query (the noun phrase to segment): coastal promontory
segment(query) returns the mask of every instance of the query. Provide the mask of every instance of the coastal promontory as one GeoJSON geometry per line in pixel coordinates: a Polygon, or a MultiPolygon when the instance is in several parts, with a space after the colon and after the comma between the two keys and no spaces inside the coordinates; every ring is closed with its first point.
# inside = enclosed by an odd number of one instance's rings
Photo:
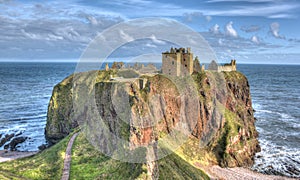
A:
{"type": "MultiPolygon", "coordinates": [[[[187,126],[188,138],[179,148],[172,151],[194,164],[189,164],[194,167],[198,161],[206,165],[219,165],[223,167],[252,166],[255,153],[260,150],[257,138],[258,134],[255,128],[255,123],[248,80],[243,74],[237,71],[225,72],[202,71],[193,73],[187,83],[181,83],[187,81],[187,77],[171,77],[163,74],[147,75],[141,76],[133,70],[111,70],[92,71],[72,75],[68,77],[54,87],[48,110],[47,123],[45,132],[49,144],[54,144],[65,137],[75,129],[92,119],[90,112],[96,110],[84,105],[89,102],[81,102],[80,112],[74,103],[77,97],[74,86],[74,82],[84,85],[85,93],[94,93],[92,97],[95,102],[97,114],[103,119],[110,132],[129,142],[133,148],[162,139],[176,129],[183,120],[187,126]],[[128,105],[122,109],[116,102],[121,104],[124,99],[128,101],[128,105]],[[126,115],[130,115],[130,123],[121,119],[126,115]],[[145,126],[137,126],[141,123],[145,126]],[[191,85],[193,88],[187,87],[191,85]]],[[[107,143],[105,138],[97,138],[103,149],[110,149],[113,144],[107,143]]],[[[97,137],[105,136],[105,132],[100,130],[97,137]]],[[[86,136],[90,143],[95,137],[86,136]]]]}

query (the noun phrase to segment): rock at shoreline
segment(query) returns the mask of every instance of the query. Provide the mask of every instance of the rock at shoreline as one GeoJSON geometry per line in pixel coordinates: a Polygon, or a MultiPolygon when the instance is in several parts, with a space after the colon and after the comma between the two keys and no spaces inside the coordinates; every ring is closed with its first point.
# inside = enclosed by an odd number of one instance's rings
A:
{"type": "Polygon", "coordinates": [[[23,134],[22,130],[21,132],[18,133],[14,136],[19,136],[23,134]]]}
{"type": "Polygon", "coordinates": [[[41,151],[45,150],[47,147],[47,145],[45,144],[43,144],[41,145],[37,148],[41,151]]]}
{"type": "Polygon", "coordinates": [[[16,134],[7,134],[1,139],[0,143],[0,147],[1,147],[12,139],[15,135],[16,134]]]}
{"type": "Polygon", "coordinates": [[[13,151],[17,150],[17,145],[26,141],[27,137],[17,137],[13,139],[9,144],[10,150],[13,151]]]}
{"type": "Polygon", "coordinates": [[[4,145],[4,149],[7,150],[9,149],[9,144],[5,144],[7,145],[4,145]]]}

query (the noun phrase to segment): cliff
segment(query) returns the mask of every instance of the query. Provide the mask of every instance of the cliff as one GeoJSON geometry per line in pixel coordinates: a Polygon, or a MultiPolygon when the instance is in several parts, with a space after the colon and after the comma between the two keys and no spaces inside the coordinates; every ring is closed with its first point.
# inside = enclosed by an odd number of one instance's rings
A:
{"type": "MultiPolygon", "coordinates": [[[[158,145],[172,151],[172,147],[177,148],[184,144],[183,154],[195,160],[202,159],[199,155],[203,152],[211,156],[205,159],[210,163],[215,163],[225,167],[248,166],[253,165],[253,155],[260,150],[257,139],[258,135],[254,125],[255,121],[253,115],[249,85],[245,76],[239,72],[224,72],[220,73],[210,72],[195,73],[189,78],[174,78],[161,75],[136,77],[135,73],[111,70],[109,71],[96,71],[78,74],[70,76],[54,87],[53,93],[49,104],[45,134],[49,143],[54,144],[67,135],[80,125],[86,133],[90,143],[98,147],[108,155],[116,154],[114,149],[119,146],[119,139],[129,142],[128,149],[132,149],[151,144],[157,141],[158,145]],[[171,133],[180,131],[179,135],[187,138],[181,138],[173,145],[165,146],[166,141],[171,133]],[[121,73],[124,78],[110,82],[110,75],[114,76],[121,73]],[[197,142],[191,145],[190,140],[197,142]],[[102,129],[103,125],[108,129],[102,129]],[[109,133],[116,135],[111,137],[109,133]],[[106,140],[113,138],[110,142],[106,140]],[[93,102],[94,106],[89,105],[93,102]],[[98,120],[95,115],[99,116],[98,120]],[[100,118],[101,122],[97,123],[100,118]]],[[[152,171],[150,176],[155,176],[155,164],[148,163],[148,170],[152,171]]],[[[160,156],[158,149],[154,157],[150,157],[151,161],[160,156]]]]}

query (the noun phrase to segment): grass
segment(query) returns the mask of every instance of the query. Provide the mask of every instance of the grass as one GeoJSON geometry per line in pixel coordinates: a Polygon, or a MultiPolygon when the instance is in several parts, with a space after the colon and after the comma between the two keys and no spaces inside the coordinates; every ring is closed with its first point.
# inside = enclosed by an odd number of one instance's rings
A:
{"type": "Polygon", "coordinates": [[[197,168],[199,168],[199,165],[204,166],[209,166],[213,165],[218,164],[218,161],[216,156],[208,147],[206,148],[199,148],[199,139],[195,138],[196,137],[191,136],[185,143],[181,145],[181,147],[176,150],[175,153],[191,165],[197,168]]]}
{"type": "MultiPolygon", "coordinates": [[[[84,179],[147,179],[147,169],[145,164],[138,164],[123,162],[116,160],[110,158],[104,155],[100,152],[96,150],[93,146],[88,143],[83,134],[80,134],[75,141],[73,150],[72,154],[71,179],[75,179],[79,180],[84,179]]],[[[175,153],[174,153],[158,161],[159,173],[159,179],[209,179],[207,175],[204,172],[190,164],[175,153]]]]}
{"type": "Polygon", "coordinates": [[[45,179],[60,179],[61,177],[63,166],[63,162],[65,154],[65,150],[70,137],[70,135],[58,143],[50,148],[45,150],[44,151],[33,156],[12,161],[6,162],[0,164],[0,179],[35,179],[40,180],[45,179]]]}
{"type": "Polygon", "coordinates": [[[91,145],[89,143],[85,138],[83,134],[80,134],[75,141],[73,150],[72,155],[72,161],[71,168],[70,179],[79,179],[77,180],[86,179],[134,179],[138,178],[142,174],[146,174],[145,169],[142,164],[138,164],[123,162],[116,160],[110,158],[98,151],[91,145]]]}
{"type": "Polygon", "coordinates": [[[198,169],[183,159],[175,153],[173,153],[162,159],[158,160],[159,166],[159,179],[209,179],[209,178],[204,172],[199,169],[198,169]]]}

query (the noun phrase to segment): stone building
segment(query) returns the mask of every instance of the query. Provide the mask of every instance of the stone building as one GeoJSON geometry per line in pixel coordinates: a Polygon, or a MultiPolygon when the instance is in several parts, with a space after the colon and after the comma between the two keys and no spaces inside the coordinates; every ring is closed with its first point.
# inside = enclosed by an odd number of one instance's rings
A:
{"type": "Polygon", "coordinates": [[[230,71],[236,71],[236,60],[230,60],[232,61],[228,64],[225,64],[220,66],[213,60],[209,65],[208,70],[220,72],[225,71],[229,72],[230,71]]]}
{"type": "Polygon", "coordinates": [[[172,48],[171,48],[169,53],[169,51],[162,53],[162,73],[165,74],[173,76],[180,76],[191,75],[193,72],[194,67],[193,64],[193,53],[192,53],[190,48],[184,49],[186,48],[172,48]]]}

